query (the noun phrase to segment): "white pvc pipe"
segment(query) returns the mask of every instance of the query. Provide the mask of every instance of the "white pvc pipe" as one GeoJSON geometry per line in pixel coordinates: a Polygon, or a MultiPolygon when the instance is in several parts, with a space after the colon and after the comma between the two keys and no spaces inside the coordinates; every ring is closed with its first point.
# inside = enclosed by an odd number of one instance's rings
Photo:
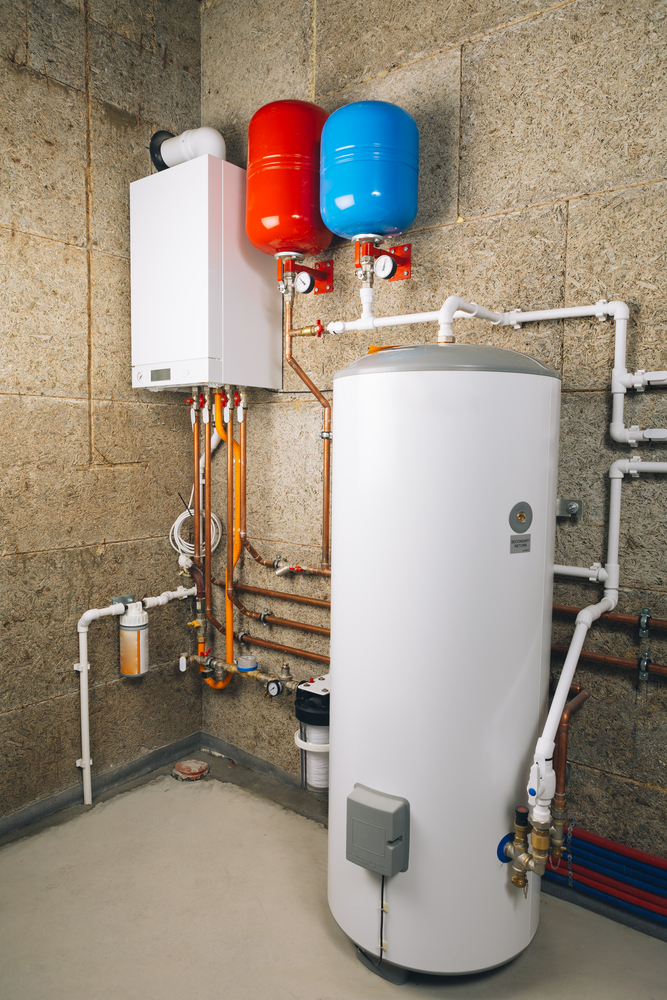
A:
{"type": "Polygon", "coordinates": [[[145,609],[149,609],[165,605],[173,600],[182,600],[188,597],[196,595],[196,586],[188,589],[181,586],[175,592],[166,591],[156,597],[145,598],[142,602],[145,609]]]}
{"type": "MultiPolygon", "coordinates": [[[[79,644],[79,663],[74,665],[80,674],[81,757],[76,763],[82,769],[84,805],[92,805],[92,762],[90,751],[89,698],[88,670],[89,672],[87,635],[89,626],[92,622],[102,617],[123,615],[127,607],[120,602],[101,609],[90,609],[81,616],[77,625],[79,644]]],[[[144,607],[151,608],[163,605],[174,599],[180,600],[196,594],[196,587],[188,588],[180,587],[174,592],[166,591],[157,597],[143,599],[144,607]]]]}
{"type": "Polygon", "coordinates": [[[75,763],[82,768],[84,804],[92,806],[92,781],[90,747],[88,672],[89,668],[87,644],[87,635],[89,624],[101,617],[125,614],[125,604],[115,604],[103,609],[91,609],[85,612],[79,620],[77,627],[79,642],[79,663],[74,666],[80,672],[80,709],[81,731],[81,758],[75,763]]]}
{"type": "Polygon", "coordinates": [[[427,312],[380,317],[373,316],[371,309],[373,289],[361,288],[362,316],[356,321],[334,321],[329,323],[327,327],[328,332],[334,334],[353,331],[360,331],[386,327],[429,322],[438,322],[441,326],[445,323],[450,329],[453,318],[471,318],[476,317],[486,319],[495,324],[500,324],[503,320],[503,314],[494,312],[455,296],[448,297],[440,310],[427,312]]]}
{"type": "Polygon", "coordinates": [[[561,565],[554,565],[554,573],[574,578],[580,578],[589,580],[591,582],[604,582],[608,579],[608,575],[605,569],[599,564],[595,564],[589,568],[579,567],[573,567],[561,565]]]}
{"type": "Polygon", "coordinates": [[[196,129],[188,130],[179,135],[166,139],[160,146],[160,154],[167,167],[172,167],[206,154],[212,155],[224,161],[226,154],[226,145],[223,137],[216,129],[204,126],[196,129]]]}

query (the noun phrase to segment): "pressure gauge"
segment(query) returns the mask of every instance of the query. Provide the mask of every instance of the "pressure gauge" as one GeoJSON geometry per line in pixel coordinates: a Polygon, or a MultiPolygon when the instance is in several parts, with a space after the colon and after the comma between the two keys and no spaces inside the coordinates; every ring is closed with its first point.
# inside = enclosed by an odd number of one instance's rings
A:
{"type": "Polygon", "coordinates": [[[384,254],[375,260],[374,271],[375,275],[383,279],[388,279],[394,276],[397,269],[397,263],[395,259],[388,255],[384,254]]]}
{"type": "Polygon", "coordinates": [[[315,283],[314,277],[307,272],[301,271],[297,273],[295,281],[295,288],[298,293],[308,293],[313,290],[315,283]]]}
{"type": "Polygon", "coordinates": [[[274,697],[280,694],[282,690],[282,683],[277,680],[270,680],[267,685],[267,691],[270,697],[274,697]]]}

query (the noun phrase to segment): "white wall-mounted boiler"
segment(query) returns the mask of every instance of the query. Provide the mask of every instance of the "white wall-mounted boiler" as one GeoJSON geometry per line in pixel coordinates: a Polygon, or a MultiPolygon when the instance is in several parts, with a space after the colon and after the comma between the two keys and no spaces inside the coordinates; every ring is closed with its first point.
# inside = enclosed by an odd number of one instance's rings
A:
{"type": "Polygon", "coordinates": [[[280,296],[276,295],[275,262],[250,244],[245,231],[245,203],[246,171],[213,155],[205,155],[133,182],[130,187],[131,253],[132,383],[135,388],[171,389],[228,384],[278,389],[282,387],[282,337],[280,296]]]}

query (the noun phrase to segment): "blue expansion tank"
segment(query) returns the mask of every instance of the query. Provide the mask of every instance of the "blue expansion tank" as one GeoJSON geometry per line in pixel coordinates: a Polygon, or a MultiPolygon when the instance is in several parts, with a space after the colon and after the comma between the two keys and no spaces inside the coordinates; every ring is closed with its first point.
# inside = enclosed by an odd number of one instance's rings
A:
{"type": "Polygon", "coordinates": [[[347,105],[335,111],[324,124],[321,140],[321,168],[320,207],[323,220],[327,227],[339,236],[349,239],[361,234],[390,235],[406,231],[415,219],[418,205],[418,170],[419,132],[413,117],[397,105],[380,101],[362,101],[347,105]]]}

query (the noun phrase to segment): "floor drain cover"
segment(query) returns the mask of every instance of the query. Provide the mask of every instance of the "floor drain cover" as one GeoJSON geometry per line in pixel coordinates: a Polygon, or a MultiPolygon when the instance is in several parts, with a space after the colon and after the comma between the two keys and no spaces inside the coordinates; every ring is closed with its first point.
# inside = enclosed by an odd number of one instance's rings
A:
{"type": "Polygon", "coordinates": [[[195,759],[188,759],[179,762],[175,765],[171,775],[175,778],[184,781],[194,781],[202,778],[209,772],[209,766],[206,762],[195,759]]]}

